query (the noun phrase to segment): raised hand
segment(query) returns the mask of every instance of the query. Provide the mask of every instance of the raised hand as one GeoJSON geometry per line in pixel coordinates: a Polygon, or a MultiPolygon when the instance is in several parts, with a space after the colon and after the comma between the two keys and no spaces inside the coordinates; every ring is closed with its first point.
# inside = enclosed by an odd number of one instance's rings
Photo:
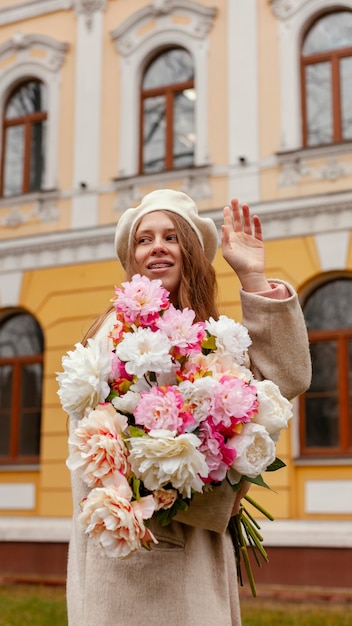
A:
{"type": "Polygon", "coordinates": [[[269,290],[270,286],[265,276],[265,254],[262,236],[262,228],[260,220],[258,216],[251,217],[249,206],[245,204],[240,208],[237,198],[231,201],[231,208],[227,206],[224,209],[224,223],[222,227],[222,248],[223,256],[232,268],[237,274],[245,291],[256,292],[269,290]]]}

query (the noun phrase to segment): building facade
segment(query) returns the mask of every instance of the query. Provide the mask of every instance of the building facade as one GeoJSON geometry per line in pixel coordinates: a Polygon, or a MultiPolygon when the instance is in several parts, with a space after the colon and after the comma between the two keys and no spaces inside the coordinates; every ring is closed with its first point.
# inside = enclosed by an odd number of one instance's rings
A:
{"type": "MultiPolygon", "coordinates": [[[[213,218],[220,230],[223,206],[236,196],[262,218],[267,255],[267,276],[288,280],[298,291],[309,329],[314,379],[308,392],[294,402],[294,418],[279,442],[279,453],[287,468],[270,476],[271,492],[253,488],[253,496],[275,515],[275,523],[261,523],[273,565],[262,574],[262,581],[329,585],[329,562],[339,563],[339,575],[331,586],[348,587],[352,581],[349,563],[352,547],[352,242],[352,0],[150,0],[0,0],[0,487],[0,575],[63,576],[71,511],[69,475],[64,463],[67,455],[67,424],[57,396],[56,374],[61,368],[61,357],[80,339],[94,317],[105,308],[125,274],[115,258],[113,242],[116,220],[126,208],[136,205],[144,194],[158,187],[184,190],[196,201],[200,211],[213,218]],[[297,567],[286,568],[287,555],[297,567]],[[13,552],[23,557],[14,564],[13,552]]],[[[239,284],[218,250],[214,265],[218,276],[221,312],[240,320],[239,284]]]]}

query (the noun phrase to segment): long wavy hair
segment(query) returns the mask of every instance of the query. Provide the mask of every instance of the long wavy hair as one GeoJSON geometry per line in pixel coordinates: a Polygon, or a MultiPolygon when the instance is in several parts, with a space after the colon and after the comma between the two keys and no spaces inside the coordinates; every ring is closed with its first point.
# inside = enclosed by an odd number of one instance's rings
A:
{"type": "MultiPolygon", "coordinates": [[[[181,252],[182,264],[180,284],[178,294],[178,307],[182,309],[187,307],[195,311],[195,321],[203,321],[211,317],[218,319],[219,315],[217,303],[218,291],[215,270],[205,255],[197,236],[189,224],[180,216],[170,211],[164,211],[169,216],[174,225],[181,252]]],[[[126,277],[129,281],[139,270],[135,258],[136,240],[134,235],[131,240],[130,250],[126,265],[126,277]]],[[[83,344],[94,335],[113,309],[110,305],[92,324],[82,339],[83,344]]],[[[136,232],[140,222],[134,227],[136,232]]]]}

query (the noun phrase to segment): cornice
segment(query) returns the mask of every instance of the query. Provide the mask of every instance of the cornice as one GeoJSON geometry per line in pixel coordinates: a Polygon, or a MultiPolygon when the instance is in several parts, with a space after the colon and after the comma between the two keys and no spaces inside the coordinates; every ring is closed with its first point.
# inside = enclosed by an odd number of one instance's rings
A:
{"type": "MultiPolygon", "coordinates": [[[[30,237],[25,237],[0,241],[0,274],[51,267],[65,266],[109,260],[115,260],[114,240],[115,224],[71,231],[46,233],[30,237]]],[[[352,231],[352,191],[339,194],[289,199],[268,203],[251,204],[252,212],[259,215],[263,224],[264,235],[266,241],[297,237],[312,236],[324,233],[352,231]]],[[[211,211],[204,211],[202,215],[213,218],[220,233],[223,213],[222,207],[211,211]]]]}

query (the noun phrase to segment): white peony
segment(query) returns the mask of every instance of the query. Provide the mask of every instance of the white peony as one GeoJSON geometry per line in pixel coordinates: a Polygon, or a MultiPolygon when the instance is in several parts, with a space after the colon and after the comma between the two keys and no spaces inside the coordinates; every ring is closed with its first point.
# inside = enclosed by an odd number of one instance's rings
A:
{"type": "Polygon", "coordinates": [[[181,382],[178,387],[179,391],[181,392],[185,402],[186,403],[192,406],[192,412],[198,426],[204,420],[211,415],[213,406],[213,389],[217,387],[217,381],[212,377],[205,376],[207,377],[197,378],[193,382],[186,380],[181,382]]]}
{"type": "Polygon", "coordinates": [[[125,367],[127,372],[140,378],[144,376],[147,372],[170,372],[172,365],[172,359],[169,353],[171,345],[165,334],[160,331],[153,332],[150,328],[145,328],[139,327],[132,333],[125,333],[123,340],[117,346],[115,351],[119,359],[125,363],[125,367]]]}
{"type": "Polygon", "coordinates": [[[253,382],[257,389],[259,403],[258,412],[253,418],[253,422],[261,424],[271,436],[274,442],[277,443],[281,429],[288,427],[288,422],[291,418],[293,414],[292,409],[292,404],[282,395],[278,386],[270,380],[254,381],[253,382]]]}
{"type": "Polygon", "coordinates": [[[218,352],[231,356],[234,360],[240,364],[244,364],[246,361],[246,357],[248,348],[252,343],[247,330],[244,326],[222,314],[217,321],[211,317],[206,323],[206,329],[211,335],[215,336],[216,342],[216,347],[218,352]]]}
{"type": "Polygon", "coordinates": [[[198,492],[202,492],[203,482],[200,477],[207,477],[209,471],[203,454],[197,448],[201,442],[194,434],[184,434],[177,436],[173,432],[166,430],[151,430],[148,437],[138,437],[130,439],[130,455],[129,459],[132,470],[136,476],[142,480],[146,488],[152,491],[160,489],[169,483],[180,492],[181,496],[190,498],[192,489],[198,492]]]}
{"type": "MultiPolygon", "coordinates": [[[[133,414],[134,411],[137,405],[140,400],[140,396],[139,393],[134,392],[130,390],[125,393],[125,394],[121,396],[117,396],[112,399],[112,405],[119,411],[124,413],[128,413],[133,414]]],[[[149,386],[147,389],[149,390],[149,386]]]]}
{"type": "Polygon", "coordinates": [[[252,478],[256,478],[274,462],[275,458],[275,445],[272,439],[263,426],[251,422],[243,424],[241,433],[237,434],[227,442],[227,445],[236,449],[236,456],[228,473],[229,480],[233,483],[238,483],[242,475],[252,478]]]}
{"type": "Polygon", "coordinates": [[[110,390],[108,382],[111,369],[111,354],[106,348],[105,344],[101,343],[97,339],[89,338],[85,348],[82,344],[76,343],[74,351],[69,351],[62,359],[62,364],[64,371],[57,373],[56,379],[59,384],[58,394],[60,398],[63,409],[74,419],[79,419],[83,417],[86,408],[95,408],[99,402],[104,402],[109,394],[110,390]]]}

